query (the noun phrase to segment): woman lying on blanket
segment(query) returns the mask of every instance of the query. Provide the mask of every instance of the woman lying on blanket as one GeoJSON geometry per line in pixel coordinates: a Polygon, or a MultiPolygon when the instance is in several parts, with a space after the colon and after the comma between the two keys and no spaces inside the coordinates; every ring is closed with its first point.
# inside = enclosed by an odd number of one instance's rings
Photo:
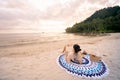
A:
{"type": "MultiPolygon", "coordinates": [[[[87,56],[87,52],[85,51],[82,52],[79,45],[78,44],[74,44],[73,46],[73,50],[67,48],[69,48],[69,45],[64,46],[63,53],[65,54],[66,60],[69,64],[70,63],[72,59],[74,61],[77,60],[81,65],[82,63],[82,59],[86,54],[87,56]],[[71,51],[70,52],[70,50],[71,50],[71,51]]],[[[90,60],[96,62],[101,60],[101,57],[96,56],[92,54],[89,54],[90,58],[90,60]]]]}

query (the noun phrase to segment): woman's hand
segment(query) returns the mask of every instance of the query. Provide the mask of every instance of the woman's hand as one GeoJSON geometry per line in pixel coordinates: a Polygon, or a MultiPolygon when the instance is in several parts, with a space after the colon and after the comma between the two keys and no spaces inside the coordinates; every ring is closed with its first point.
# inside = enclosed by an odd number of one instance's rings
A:
{"type": "Polygon", "coordinates": [[[86,55],[88,53],[84,50],[82,53],[86,55]]]}

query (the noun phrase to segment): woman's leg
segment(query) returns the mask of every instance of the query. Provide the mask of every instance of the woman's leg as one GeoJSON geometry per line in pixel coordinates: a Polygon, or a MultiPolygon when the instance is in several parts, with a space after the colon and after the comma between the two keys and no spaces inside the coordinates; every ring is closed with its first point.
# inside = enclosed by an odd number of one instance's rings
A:
{"type": "Polygon", "coordinates": [[[67,45],[65,45],[62,52],[64,53],[67,58],[68,54],[67,45]]]}
{"type": "Polygon", "coordinates": [[[67,51],[67,47],[71,46],[68,44],[66,45],[65,45],[62,52],[63,52],[63,53],[67,51]]]}
{"type": "Polygon", "coordinates": [[[65,56],[65,60],[69,63],[70,63],[70,56],[69,54],[68,56],[69,52],[67,49],[68,45],[65,45],[62,52],[63,52],[65,56]]]}
{"type": "Polygon", "coordinates": [[[66,52],[66,46],[64,46],[62,53],[63,51],[63,53],[66,52]]]}

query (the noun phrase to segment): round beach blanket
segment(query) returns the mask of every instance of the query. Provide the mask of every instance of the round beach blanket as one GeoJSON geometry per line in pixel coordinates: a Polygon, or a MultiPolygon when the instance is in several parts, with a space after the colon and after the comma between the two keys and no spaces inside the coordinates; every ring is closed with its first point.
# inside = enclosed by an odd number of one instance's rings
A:
{"type": "Polygon", "coordinates": [[[74,75],[78,75],[79,77],[92,78],[100,78],[106,75],[107,73],[108,75],[108,69],[106,65],[102,60],[98,62],[94,62],[90,61],[90,59],[89,55],[84,56],[82,60],[82,64],[78,64],[80,63],[77,61],[72,61],[69,63],[66,62],[64,54],[63,54],[59,56],[57,60],[58,64],[64,69],[68,72],[74,74],[74,75]]]}

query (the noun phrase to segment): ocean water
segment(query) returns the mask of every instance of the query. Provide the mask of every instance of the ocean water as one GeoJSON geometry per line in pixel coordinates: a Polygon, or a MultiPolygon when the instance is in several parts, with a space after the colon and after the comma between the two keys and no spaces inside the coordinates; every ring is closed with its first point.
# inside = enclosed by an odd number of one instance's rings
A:
{"type": "Polygon", "coordinates": [[[60,33],[1,33],[0,36],[0,48],[8,47],[15,46],[26,45],[35,44],[39,44],[42,43],[40,44],[47,43],[56,41],[65,40],[76,39],[77,38],[81,36],[79,36],[74,34],[60,33]]]}

